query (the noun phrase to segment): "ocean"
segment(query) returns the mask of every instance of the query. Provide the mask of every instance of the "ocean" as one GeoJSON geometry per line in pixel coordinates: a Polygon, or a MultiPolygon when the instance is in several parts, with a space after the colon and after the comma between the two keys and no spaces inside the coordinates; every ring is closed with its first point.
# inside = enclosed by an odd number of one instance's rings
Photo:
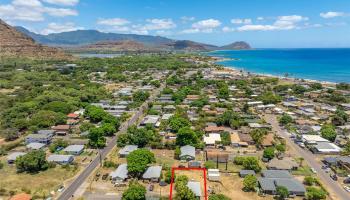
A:
{"type": "Polygon", "coordinates": [[[290,77],[322,81],[337,82],[345,82],[350,83],[350,49],[335,49],[266,49],[244,50],[218,51],[210,52],[208,55],[218,57],[226,58],[228,59],[217,63],[219,64],[254,73],[269,75],[284,76],[286,73],[290,77]]]}

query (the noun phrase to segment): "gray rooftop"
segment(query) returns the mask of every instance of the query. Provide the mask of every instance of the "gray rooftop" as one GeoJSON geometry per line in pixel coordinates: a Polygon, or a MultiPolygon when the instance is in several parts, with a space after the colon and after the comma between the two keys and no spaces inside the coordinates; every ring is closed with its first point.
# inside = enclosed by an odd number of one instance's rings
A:
{"type": "Polygon", "coordinates": [[[262,176],[266,178],[292,178],[291,174],[286,170],[263,170],[262,172],[262,176]]]}
{"type": "Polygon", "coordinates": [[[188,156],[195,157],[195,147],[188,145],[184,146],[183,145],[180,149],[181,152],[180,157],[184,156],[188,156]]]}
{"type": "Polygon", "coordinates": [[[113,178],[111,179],[117,178],[126,179],[128,176],[127,164],[125,163],[120,165],[119,165],[117,169],[114,171],[110,173],[110,176],[113,178]]]}
{"type": "Polygon", "coordinates": [[[73,157],[73,155],[63,155],[57,154],[53,154],[49,156],[47,160],[50,162],[68,162],[72,159],[70,158],[73,157]]]}
{"type": "Polygon", "coordinates": [[[261,188],[265,191],[275,191],[276,189],[276,185],[275,187],[274,181],[273,179],[265,178],[259,178],[258,181],[261,188]]]}
{"type": "Polygon", "coordinates": [[[36,132],[38,133],[37,134],[51,135],[54,135],[55,131],[53,130],[40,130],[36,132]]]}
{"type": "Polygon", "coordinates": [[[161,176],[162,166],[153,166],[149,167],[143,175],[142,178],[146,179],[159,178],[161,176]]]}
{"type": "Polygon", "coordinates": [[[126,145],[125,147],[120,150],[119,149],[119,154],[122,155],[127,155],[133,151],[138,149],[138,146],[134,145],[126,145]]]}
{"type": "Polygon", "coordinates": [[[256,174],[254,170],[240,170],[239,174],[240,172],[240,175],[255,175],[256,174]]]}
{"type": "Polygon", "coordinates": [[[67,146],[67,147],[63,149],[63,151],[68,152],[79,152],[83,150],[84,149],[84,145],[71,145],[67,146]]]}
{"type": "Polygon", "coordinates": [[[200,182],[189,181],[187,184],[187,186],[191,191],[192,189],[192,192],[196,195],[194,196],[200,197],[202,196],[200,184],[200,182]]]}
{"type": "Polygon", "coordinates": [[[287,188],[289,192],[306,192],[305,188],[302,183],[294,179],[275,179],[275,182],[276,186],[283,186],[287,188]]]}
{"type": "Polygon", "coordinates": [[[25,152],[15,152],[11,153],[11,154],[7,156],[7,160],[16,160],[17,157],[22,156],[26,154],[25,152]]]}
{"type": "Polygon", "coordinates": [[[30,143],[27,145],[26,146],[27,148],[37,150],[42,148],[46,145],[42,143],[38,143],[34,142],[35,143],[30,143]]]}

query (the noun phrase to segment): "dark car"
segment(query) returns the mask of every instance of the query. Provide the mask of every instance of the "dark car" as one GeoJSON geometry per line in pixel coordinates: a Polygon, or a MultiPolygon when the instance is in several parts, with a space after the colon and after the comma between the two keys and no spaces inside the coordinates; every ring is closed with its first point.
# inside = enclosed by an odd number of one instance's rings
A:
{"type": "Polygon", "coordinates": [[[338,179],[338,176],[337,178],[336,174],[333,174],[329,176],[335,181],[339,180],[338,179]]]}
{"type": "Polygon", "coordinates": [[[149,191],[153,191],[154,189],[154,185],[149,185],[149,191]]]}

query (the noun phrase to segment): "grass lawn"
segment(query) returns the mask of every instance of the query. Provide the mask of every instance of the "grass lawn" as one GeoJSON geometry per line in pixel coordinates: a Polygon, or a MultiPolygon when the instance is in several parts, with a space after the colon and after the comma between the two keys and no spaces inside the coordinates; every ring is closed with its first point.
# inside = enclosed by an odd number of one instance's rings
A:
{"type": "MultiPolygon", "coordinates": [[[[0,175],[1,179],[0,184],[0,189],[2,193],[0,196],[7,196],[11,193],[30,192],[32,196],[48,196],[51,191],[56,191],[61,184],[66,180],[73,177],[79,170],[74,170],[74,166],[68,169],[65,169],[58,165],[54,168],[49,169],[36,174],[20,173],[16,173],[16,169],[15,165],[8,165],[7,162],[0,171],[0,175]]],[[[3,163],[6,161],[2,161],[3,163]]]]}
{"type": "Polygon", "coordinates": [[[315,174],[312,172],[310,167],[306,166],[301,166],[303,167],[299,167],[298,170],[294,171],[292,171],[293,176],[294,175],[305,176],[311,176],[315,174]]]}

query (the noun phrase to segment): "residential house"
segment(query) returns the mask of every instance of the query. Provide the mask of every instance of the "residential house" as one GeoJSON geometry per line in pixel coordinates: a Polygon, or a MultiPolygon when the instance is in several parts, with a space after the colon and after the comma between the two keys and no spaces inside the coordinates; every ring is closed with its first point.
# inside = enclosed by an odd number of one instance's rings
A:
{"type": "Polygon", "coordinates": [[[159,182],[159,181],[161,177],[162,166],[150,166],[152,167],[148,167],[148,168],[145,173],[144,173],[142,177],[144,180],[148,180],[152,182],[159,182]]]}
{"type": "Polygon", "coordinates": [[[119,183],[125,181],[128,177],[128,172],[127,165],[125,162],[124,164],[120,164],[116,170],[110,173],[110,175],[112,182],[117,183],[119,183]]]}
{"type": "Polygon", "coordinates": [[[180,160],[187,160],[187,161],[191,160],[195,160],[195,147],[188,145],[184,146],[183,145],[180,149],[180,157],[179,155],[180,160]]]}
{"type": "Polygon", "coordinates": [[[62,150],[64,152],[71,155],[79,155],[83,152],[84,148],[84,145],[70,145],[68,146],[62,150]]]}
{"type": "Polygon", "coordinates": [[[44,143],[40,143],[35,142],[31,143],[30,143],[26,145],[26,148],[30,150],[38,150],[43,149],[46,145],[44,143]]]}
{"type": "Polygon", "coordinates": [[[254,175],[255,177],[256,174],[254,170],[240,170],[239,175],[242,179],[243,178],[248,175],[254,175]]]}
{"type": "Polygon", "coordinates": [[[267,163],[267,169],[274,170],[289,170],[287,171],[295,170],[299,167],[298,163],[297,163],[292,159],[294,158],[289,157],[285,157],[282,159],[274,158],[267,163]]]}
{"type": "Polygon", "coordinates": [[[204,136],[203,140],[204,140],[205,145],[210,146],[215,146],[216,143],[217,145],[217,142],[221,142],[221,138],[220,134],[216,133],[210,133],[209,136],[204,136]]]}
{"type": "Polygon", "coordinates": [[[70,130],[70,125],[66,124],[68,125],[61,125],[53,126],[52,129],[55,130],[56,134],[60,136],[64,136],[68,134],[70,130]]]}
{"type": "Polygon", "coordinates": [[[118,152],[120,157],[126,157],[133,151],[138,149],[138,146],[134,145],[127,145],[124,147],[118,152]]]}
{"type": "Polygon", "coordinates": [[[208,180],[211,181],[220,181],[220,174],[219,169],[208,169],[208,180]]]}
{"type": "Polygon", "coordinates": [[[66,165],[72,163],[74,160],[74,156],[72,155],[63,155],[57,154],[53,154],[51,155],[47,158],[48,162],[54,162],[62,165],[66,165]]]}
{"type": "Polygon", "coordinates": [[[53,136],[54,135],[50,133],[52,132],[48,132],[42,131],[37,134],[30,134],[25,137],[25,141],[27,144],[32,143],[42,143],[46,145],[50,144],[52,140],[53,136]]]}
{"type": "Polygon", "coordinates": [[[16,160],[18,157],[26,155],[26,153],[24,152],[14,152],[12,153],[7,156],[7,160],[8,164],[13,164],[16,160]]]}
{"type": "Polygon", "coordinates": [[[188,181],[187,186],[195,195],[197,198],[201,198],[202,197],[202,193],[201,189],[200,182],[190,181],[188,181]]]}
{"type": "Polygon", "coordinates": [[[140,126],[143,126],[150,125],[154,127],[159,127],[160,123],[159,118],[160,120],[160,116],[158,115],[147,115],[147,117],[146,115],[140,124],[140,126]]]}

